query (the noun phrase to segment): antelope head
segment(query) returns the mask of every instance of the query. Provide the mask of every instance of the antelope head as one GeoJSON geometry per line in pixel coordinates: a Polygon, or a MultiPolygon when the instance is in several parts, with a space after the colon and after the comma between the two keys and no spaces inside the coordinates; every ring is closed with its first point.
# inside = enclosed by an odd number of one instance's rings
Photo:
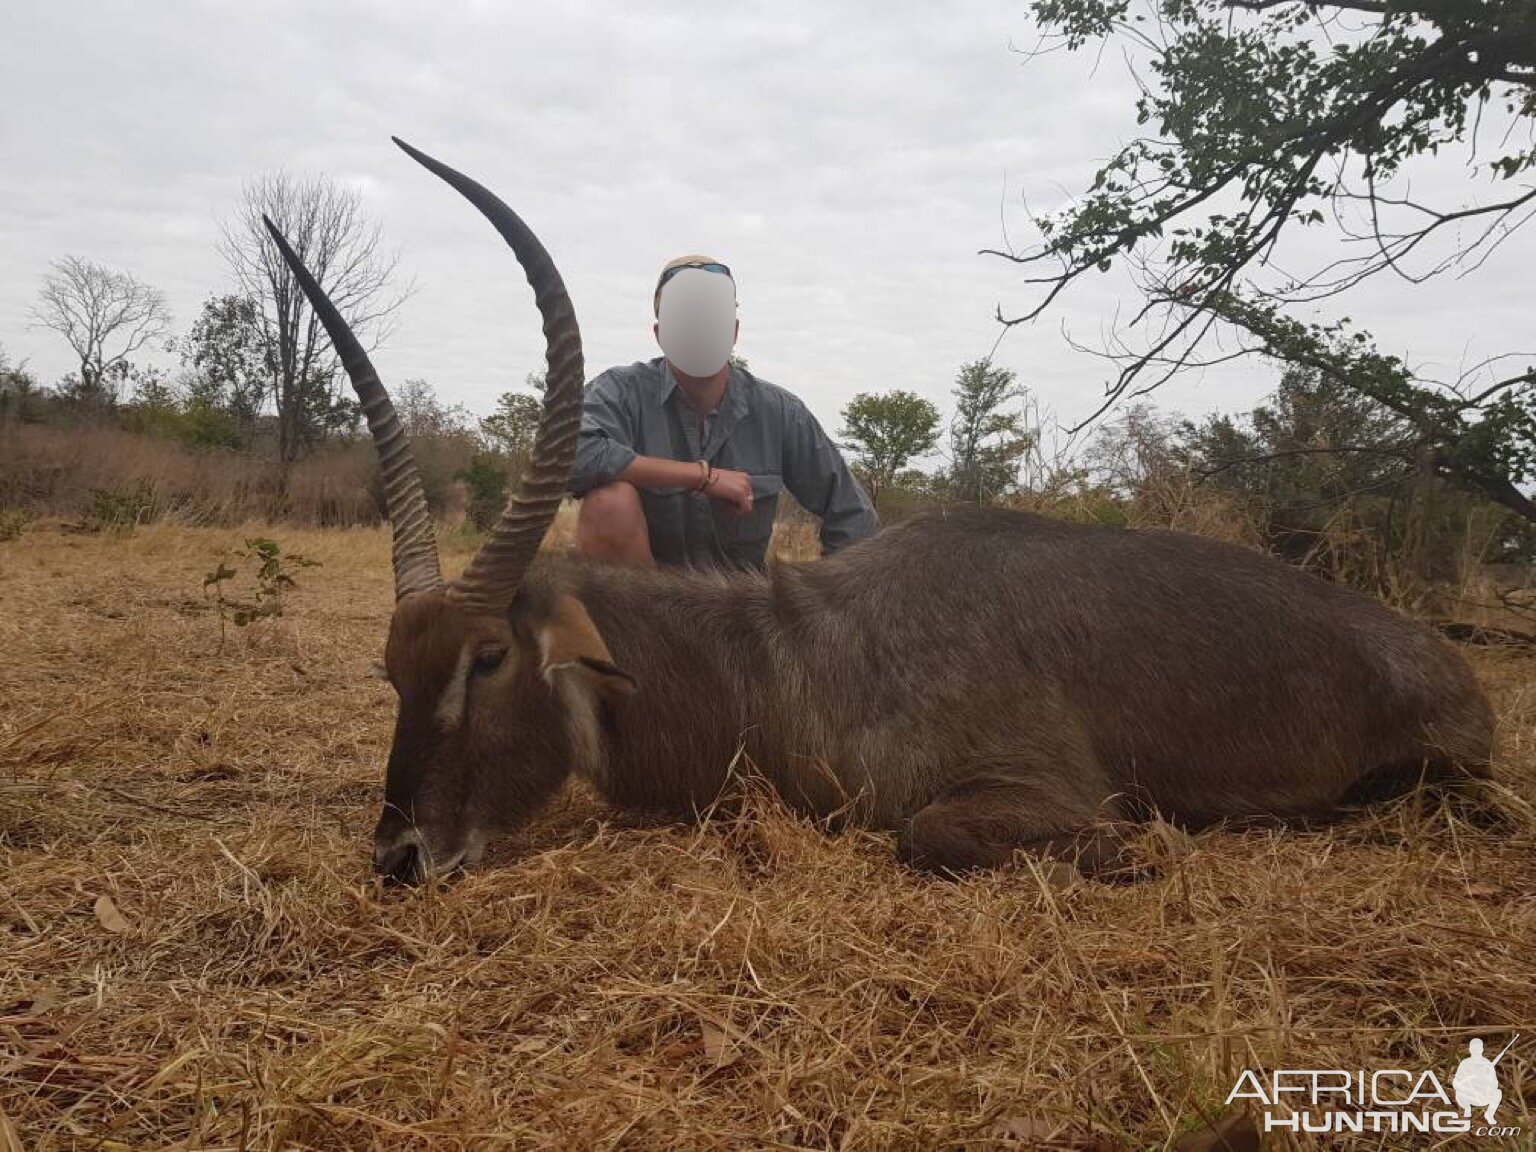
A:
{"type": "Polygon", "coordinates": [[[396,602],[385,652],[384,671],[399,700],[386,776],[384,807],[373,837],[376,870],[403,883],[452,870],[477,858],[491,834],[516,828],[559,788],[594,725],[596,709],[633,689],[632,680],[616,667],[579,599],[528,580],[535,556],[567,488],[579,428],[584,381],[579,329],[560,274],[542,244],[515,213],[483,186],[397,139],[406,153],[460,192],[488,219],[511,247],[535,293],[547,343],[547,392],[529,464],[493,531],[458,580],[443,581],[429,510],[409,443],[386,392],[359,341],[279,230],[267,219],[268,231],[326,329],[358,396],[379,456],[390,525],[396,602]]]}

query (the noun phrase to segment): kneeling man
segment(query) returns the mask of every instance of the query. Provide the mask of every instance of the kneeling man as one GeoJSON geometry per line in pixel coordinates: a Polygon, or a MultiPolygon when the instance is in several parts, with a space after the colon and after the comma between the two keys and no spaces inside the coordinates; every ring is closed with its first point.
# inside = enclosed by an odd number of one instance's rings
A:
{"type": "Polygon", "coordinates": [[[875,531],[875,509],[825,432],[798,398],[729,361],[739,331],[734,280],[727,266],[707,256],[694,255],[670,261],[661,272],[653,299],[654,331],[664,356],[607,371],[589,383],[571,487],[582,498],[576,545],[586,555],[628,563],[764,569],[779,493],[787,488],[801,505],[820,518],[822,551],[832,552],[875,531]]]}

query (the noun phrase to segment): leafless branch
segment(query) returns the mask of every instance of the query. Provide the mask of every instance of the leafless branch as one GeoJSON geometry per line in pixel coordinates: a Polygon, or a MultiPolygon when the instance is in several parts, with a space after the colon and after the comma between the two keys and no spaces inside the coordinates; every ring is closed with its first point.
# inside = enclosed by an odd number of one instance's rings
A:
{"type": "Polygon", "coordinates": [[[45,277],[38,304],[32,314],[35,322],[62,335],[80,360],[80,385],[87,394],[104,394],[111,390],[109,375],[151,341],[167,335],[172,317],[164,294],[128,273],[73,256],[66,256],[53,263],[51,273],[45,277]]]}
{"type": "Polygon", "coordinates": [[[1406,445],[1389,448],[1374,446],[1339,445],[1335,446],[1301,447],[1224,460],[1209,468],[1192,469],[1192,473],[1203,480],[1239,467],[1267,463],[1283,459],[1306,456],[1351,454],[1378,456],[1396,459],[1402,458],[1405,452],[1411,453],[1411,446],[1406,445]]]}
{"type": "Polygon", "coordinates": [[[328,390],[338,363],[320,324],[263,225],[262,216],[270,217],[365,344],[374,344],[388,334],[394,315],[410,291],[394,289],[399,256],[383,250],[380,227],[365,218],[361,194],[324,177],[301,179],[279,171],[248,181],[239,210],[225,226],[220,248],[242,292],[256,304],[274,372],[271,390],[277,406],[280,455],[285,463],[293,461],[316,432],[312,426],[318,390],[328,390]]]}

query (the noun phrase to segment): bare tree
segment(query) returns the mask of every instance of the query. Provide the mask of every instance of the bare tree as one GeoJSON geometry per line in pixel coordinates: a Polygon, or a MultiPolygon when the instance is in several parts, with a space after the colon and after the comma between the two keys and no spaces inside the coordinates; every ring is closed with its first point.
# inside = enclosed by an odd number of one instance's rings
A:
{"type": "Polygon", "coordinates": [[[126,273],[72,255],[53,262],[52,272],[45,277],[38,305],[31,313],[37,323],[62,335],[79,358],[79,391],[82,396],[100,400],[115,399],[108,393],[125,374],[128,358],[151,341],[168,333],[172,317],[163,293],[126,273]]]}
{"type": "Polygon", "coordinates": [[[273,374],[270,391],[278,416],[280,460],[286,465],[297,459],[306,447],[330,431],[352,424],[356,411],[340,382],[337,358],[296,280],[276,249],[263,223],[263,215],[274,222],[354,329],[375,342],[383,335],[405,295],[390,288],[398,263],[397,255],[382,251],[379,226],[365,219],[361,193],[322,176],[303,180],[279,171],[247,182],[239,209],[225,225],[220,249],[243,293],[254,303],[273,374]]]}

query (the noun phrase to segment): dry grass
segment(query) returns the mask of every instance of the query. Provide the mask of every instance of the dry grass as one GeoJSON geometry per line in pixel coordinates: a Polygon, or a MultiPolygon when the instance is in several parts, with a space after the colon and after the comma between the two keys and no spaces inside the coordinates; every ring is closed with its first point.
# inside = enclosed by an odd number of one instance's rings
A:
{"type": "Polygon", "coordinates": [[[0,506],[32,515],[146,523],[165,520],[187,525],[236,525],[249,521],[284,520],[323,528],[377,524],[379,516],[371,488],[376,472],[373,449],[364,441],[330,446],[294,464],[285,490],[277,462],[259,455],[223,449],[197,449],[108,426],[57,427],[0,423],[0,506]]]}
{"type": "Polygon", "coordinates": [[[826,836],[763,802],[732,823],[638,827],[575,792],[524,838],[453,884],[384,892],[368,877],[368,848],[393,710],[389,689],[365,675],[380,650],[391,600],[383,531],[276,532],[285,546],[315,557],[284,617],[234,631],[222,654],[200,577],[241,533],[154,526],[124,538],[31,531],[0,549],[0,1149],[938,1148],[1162,1146],[1217,1112],[1242,1066],[1453,1068],[1468,1035],[1526,1034],[1501,1066],[1506,1121],[1531,1129],[1531,1067],[1536,1045],[1536,698],[1530,653],[1486,650],[1473,655],[1503,715],[1503,827],[1476,828],[1442,807],[1405,806],[1324,832],[1213,833],[1167,843],[1162,878],[1131,887],[1069,883],[1029,866],[956,884],[902,872],[882,836],[826,836]]]}

